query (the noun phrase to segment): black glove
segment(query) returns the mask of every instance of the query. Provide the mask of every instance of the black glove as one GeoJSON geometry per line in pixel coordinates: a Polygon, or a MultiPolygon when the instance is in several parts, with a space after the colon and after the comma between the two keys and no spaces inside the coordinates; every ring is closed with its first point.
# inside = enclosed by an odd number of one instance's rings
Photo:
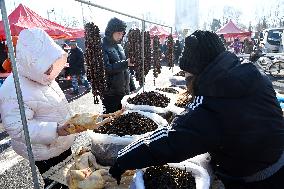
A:
{"type": "Polygon", "coordinates": [[[121,180],[121,175],[126,171],[122,169],[121,169],[118,164],[117,161],[109,170],[109,174],[111,174],[111,176],[117,180],[117,184],[119,185],[121,180]]]}

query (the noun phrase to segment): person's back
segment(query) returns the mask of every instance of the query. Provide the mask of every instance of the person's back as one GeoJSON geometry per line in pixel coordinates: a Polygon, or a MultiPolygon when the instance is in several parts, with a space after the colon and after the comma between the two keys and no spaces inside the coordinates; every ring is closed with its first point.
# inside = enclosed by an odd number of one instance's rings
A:
{"type": "Polygon", "coordinates": [[[187,87],[193,97],[193,101],[189,104],[185,111],[176,117],[168,128],[161,128],[129,145],[118,153],[117,163],[108,171],[119,180],[122,173],[129,169],[138,169],[155,165],[160,165],[179,162],[207,152],[211,154],[212,159],[211,164],[215,173],[224,183],[226,189],[284,189],[283,179],[284,175],[284,132],[282,112],[271,83],[267,77],[261,74],[253,64],[241,64],[236,55],[227,51],[217,35],[213,32],[197,30],[186,39],[182,57],[180,59],[180,68],[186,72],[187,87]]]}
{"type": "Polygon", "coordinates": [[[239,179],[242,177],[250,176],[278,161],[283,152],[284,138],[283,139],[284,132],[282,111],[276,98],[272,85],[267,76],[261,74],[253,64],[241,64],[236,56],[230,53],[226,52],[217,58],[213,64],[204,70],[205,74],[200,76],[200,80],[205,82],[200,82],[196,95],[204,97],[202,105],[204,108],[209,109],[216,115],[212,124],[221,132],[217,135],[222,143],[219,147],[212,151],[210,151],[214,164],[219,166],[214,166],[219,176],[225,179],[239,179]],[[204,77],[209,78],[211,77],[215,79],[204,81],[204,77]],[[227,70],[222,73],[220,70],[227,70]],[[220,124],[214,125],[215,122],[220,124]]]}
{"type": "Polygon", "coordinates": [[[73,75],[74,74],[85,74],[84,63],[84,56],[82,50],[78,47],[76,46],[72,48],[71,49],[69,53],[68,60],[70,69],[70,73],[73,75]]]}
{"type": "Polygon", "coordinates": [[[69,53],[68,59],[69,67],[68,71],[72,77],[72,87],[73,89],[72,94],[77,95],[79,94],[79,88],[78,79],[80,79],[88,92],[91,88],[91,87],[87,79],[86,72],[84,64],[84,55],[82,50],[78,47],[76,42],[75,41],[71,41],[70,44],[71,49],[69,53]]]}

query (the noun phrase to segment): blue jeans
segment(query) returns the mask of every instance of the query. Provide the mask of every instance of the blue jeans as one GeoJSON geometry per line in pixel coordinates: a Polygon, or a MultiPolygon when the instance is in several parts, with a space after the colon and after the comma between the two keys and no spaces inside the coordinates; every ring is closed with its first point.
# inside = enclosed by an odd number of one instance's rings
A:
{"type": "Polygon", "coordinates": [[[84,86],[88,89],[90,88],[90,85],[85,74],[82,74],[78,75],[72,75],[72,86],[74,91],[78,90],[79,89],[78,84],[78,77],[79,77],[84,86]]]}

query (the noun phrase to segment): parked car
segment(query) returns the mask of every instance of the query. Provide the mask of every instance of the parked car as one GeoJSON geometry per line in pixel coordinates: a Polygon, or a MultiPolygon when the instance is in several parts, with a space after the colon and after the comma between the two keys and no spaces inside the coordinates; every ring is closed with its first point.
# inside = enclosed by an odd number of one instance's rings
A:
{"type": "Polygon", "coordinates": [[[261,38],[261,42],[264,46],[264,52],[269,53],[278,53],[283,51],[283,34],[284,28],[275,28],[271,29],[267,29],[262,32],[261,38]]]}

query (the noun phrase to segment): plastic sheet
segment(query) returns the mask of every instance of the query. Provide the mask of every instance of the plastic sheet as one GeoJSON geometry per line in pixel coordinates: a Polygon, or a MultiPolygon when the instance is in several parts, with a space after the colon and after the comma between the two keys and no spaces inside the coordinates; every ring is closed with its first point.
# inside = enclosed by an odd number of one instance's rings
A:
{"type": "MultiPolygon", "coordinates": [[[[89,132],[92,142],[91,152],[94,154],[96,158],[98,163],[105,166],[109,166],[113,165],[117,157],[118,152],[132,142],[139,139],[140,138],[147,134],[148,133],[146,133],[142,135],[136,135],[128,136],[130,135],[122,136],[122,137],[112,134],[111,135],[107,134],[103,134],[99,133],[89,132]]],[[[154,113],[145,112],[139,111],[130,111],[130,110],[123,113],[126,114],[132,112],[137,112],[142,115],[149,118],[155,122],[158,126],[159,127],[167,126],[168,124],[166,120],[160,116],[154,113]]]]}
{"type": "MultiPolygon", "coordinates": [[[[190,160],[188,160],[178,163],[169,163],[168,165],[171,167],[178,168],[190,172],[195,179],[196,185],[196,189],[209,189],[210,187],[210,177],[206,169],[201,166],[189,161],[190,160]]],[[[130,189],[145,189],[145,187],[143,177],[144,172],[141,170],[137,170],[136,173],[133,178],[133,182],[131,184],[130,189]]]]}

